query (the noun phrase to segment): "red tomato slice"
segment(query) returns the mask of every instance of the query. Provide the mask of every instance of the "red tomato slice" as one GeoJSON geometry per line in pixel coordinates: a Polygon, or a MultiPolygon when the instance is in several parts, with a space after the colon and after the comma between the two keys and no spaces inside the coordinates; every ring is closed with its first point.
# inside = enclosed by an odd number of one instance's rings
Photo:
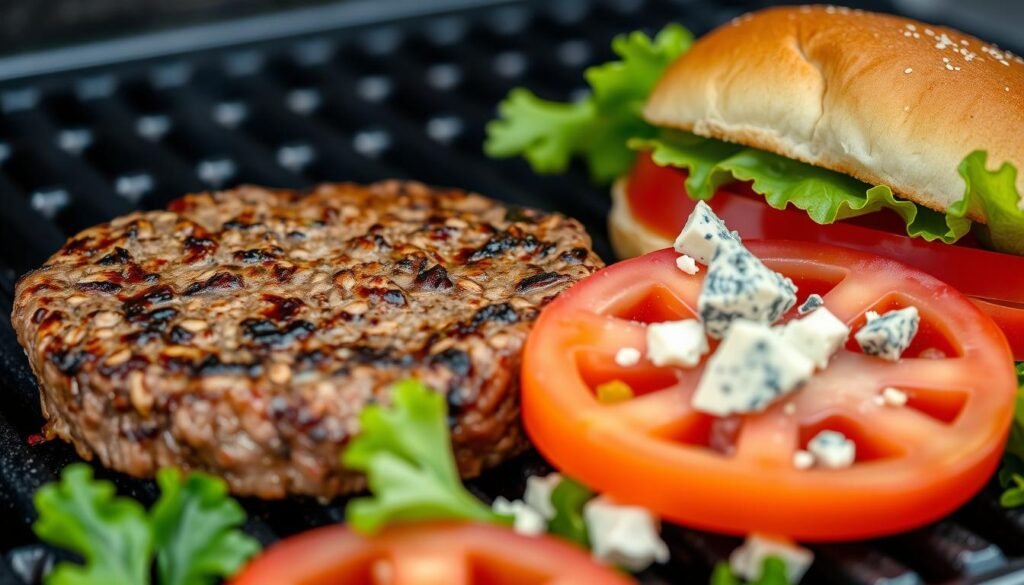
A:
{"type": "MultiPolygon", "coordinates": [[[[816,224],[804,211],[791,209],[777,210],[770,207],[744,184],[724,186],[708,203],[728,225],[750,239],[783,239],[817,242],[847,247],[895,259],[940,278],[969,296],[1000,325],[1010,342],[1016,360],[1024,360],[1024,257],[1000,253],[960,244],[952,246],[865,226],[871,222],[891,222],[893,214],[881,213],[829,225],[816,224]]],[[[669,239],[675,238],[696,203],[686,195],[684,171],[658,166],[645,154],[641,154],[630,174],[627,191],[630,208],[634,217],[659,234],[669,239]]]]}
{"type": "Polygon", "coordinates": [[[589,583],[596,585],[626,585],[635,581],[611,568],[597,563],[583,550],[554,538],[521,536],[509,529],[483,524],[430,522],[393,526],[372,537],[362,536],[342,525],[319,528],[290,538],[276,544],[254,560],[231,583],[237,585],[509,585],[589,583]]]}
{"type": "Polygon", "coordinates": [[[855,330],[864,323],[864,313],[914,305],[921,314],[920,330],[902,359],[893,363],[861,354],[853,340],[802,388],[783,401],[796,408],[775,404],[762,413],[720,419],[695,411],[689,402],[705,364],[691,369],[656,367],[644,359],[636,367],[618,367],[613,357],[622,346],[646,350],[645,323],[694,317],[705,270],[691,277],[675,267],[676,252],[665,250],[615,264],[581,281],[545,308],[526,343],[522,373],[522,408],[525,427],[535,446],[557,467],[586,484],[617,499],[650,508],[667,519],[695,527],[734,534],[761,532],[819,541],[872,537],[906,530],[941,517],[962,504],[984,485],[1000,459],[1013,410],[1016,381],[1008,345],[996,325],[959,292],[934,278],[889,259],[843,248],[797,242],[750,242],[749,249],[773,269],[794,279],[801,299],[813,292],[823,294],[827,307],[855,330]],[[793,454],[824,428],[841,431],[857,443],[857,461],[846,470],[794,469],[793,454]],[[631,385],[636,398],[616,404],[599,404],[594,388],[615,379],[631,385]],[[906,407],[880,406],[876,397],[890,385],[910,396],[906,407]]]}

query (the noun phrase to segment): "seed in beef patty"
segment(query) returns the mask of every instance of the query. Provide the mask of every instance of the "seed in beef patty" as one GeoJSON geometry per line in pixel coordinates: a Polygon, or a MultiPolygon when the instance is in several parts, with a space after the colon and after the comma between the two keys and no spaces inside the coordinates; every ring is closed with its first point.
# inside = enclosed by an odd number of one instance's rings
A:
{"type": "Polygon", "coordinates": [[[362,477],[341,467],[338,454],[358,428],[358,414],[367,403],[388,402],[391,383],[414,375],[447,397],[455,453],[462,473],[470,477],[522,450],[526,444],[518,419],[518,370],[524,338],[543,303],[601,266],[580,223],[560,215],[507,207],[490,199],[453,190],[434,190],[415,183],[386,182],[368,186],[326,185],[304,194],[251,187],[188,196],[171,203],[169,210],[133,213],[77,234],[42,267],[19,281],[13,322],[39,381],[48,431],[73,443],[80,454],[127,473],[146,477],[169,465],[221,474],[235,493],[272,498],[292,493],[328,497],[362,488],[362,477]]]}

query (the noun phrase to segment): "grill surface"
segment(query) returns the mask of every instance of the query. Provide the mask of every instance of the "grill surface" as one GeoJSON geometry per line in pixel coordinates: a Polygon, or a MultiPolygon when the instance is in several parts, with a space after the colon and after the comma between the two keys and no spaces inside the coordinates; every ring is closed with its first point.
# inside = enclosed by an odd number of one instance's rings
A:
{"type": "MultiPolygon", "coordinates": [[[[36,385],[8,321],[16,276],[44,261],[70,233],[138,207],[155,208],[186,192],[249,182],[295,188],[321,181],[371,181],[392,176],[472,189],[503,200],[561,210],[585,222],[602,257],[612,258],[603,223],[609,203],[603,189],[592,186],[579,168],[565,177],[538,178],[520,161],[489,161],[482,156],[483,127],[510,86],[527,85],[545,97],[565,100],[581,90],[583,67],[609,59],[612,35],[639,27],[652,31],[668,21],[682,22],[698,34],[762,2],[624,0],[611,2],[547,2],[542,6],[506,1],[442,12],[410,19],[383,10],[377,23],[363,11],[348,21],[336,7],[330,9],[333,21],[311,19],[304,34],[294,19],[280,19],[292,29],[263,31],[268,40],[0,82],[0,418],[0,568],[0,585],[34,583],[53,553],[35,542],[29,527],[34,517],[31,494],[77,457],[61,441],[30,447],[28,438],[42,427],[36,385]]],[[[1024,549],[1024,512],[1002,510],[993,485],[951,518],[908,534],[871,542],[815,546],[816,560],[804,583],[1024,583],[1024,549]]],[[[738,545],[738,540],[669,526],[665,531],[674,555],[671,563],[642,575],[645,583],[706,582],[711,566],[738,545]]],[[[266,543],[310,527],[341,520],[344,501],[329,505],[296,500],[271,503],[248,501],[250,532],[266,543]]],[[[520,496],[527,475],[548,469],[536,455],[528,455],[476,481],[471,486],[481,497],[520,496]]],[[[101,470],[99,475],[114,479],[123,492],[149,502],[155,495],[154,485],[101,470]]],[[[859,2],[865,8],[891,10],[887,2],[859,2]]],[[[736,505],[759,506],[756,486],[751,486],[750,500],[736,505]]]]}

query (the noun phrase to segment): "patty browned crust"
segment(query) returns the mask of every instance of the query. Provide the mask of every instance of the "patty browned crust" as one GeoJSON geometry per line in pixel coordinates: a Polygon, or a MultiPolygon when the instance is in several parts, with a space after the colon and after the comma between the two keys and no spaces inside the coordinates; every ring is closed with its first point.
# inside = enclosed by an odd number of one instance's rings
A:
{"type": "Polygon", "coordinates": [[[451,190],[432,190],[418,183],[384,182],[369,186],[325,185],[307,193],[250,187],[187,196],[171,203],[168,211],[136,212],[78,233],[41,268],[24,276],[18,284],[12,321],[40,383],[47,432],[72,442],[81,455],[132,475],[148,476],[164,465],[221,474],[235,493],[271,498],[293,493],[327,497],[362,488],[362,477],[339,466],[338,453],[358,428],[358,414],[367,403],[388,401],[388,387],[394,381],[414,375],[448,396],[454,449],[462,474],[472,476],[522,450],[526,444],[518,419],[518,370],[524,337],[542,305],[602,265],[580,223],[560,215],[509,207],[477,195],[451,190]]]}

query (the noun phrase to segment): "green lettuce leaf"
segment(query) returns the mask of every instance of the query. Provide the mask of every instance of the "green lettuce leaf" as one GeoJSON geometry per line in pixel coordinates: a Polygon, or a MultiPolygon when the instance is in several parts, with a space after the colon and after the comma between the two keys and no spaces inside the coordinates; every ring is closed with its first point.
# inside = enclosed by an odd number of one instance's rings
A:
{"type": "Polygon", "coordinates": [[[1024,477],[1020,474],[1014,473],[1009,477],[1012,484],[1005,487],[1005,491],[1000,495],[1000,504],[1006,508],[1015,508],[1024,505],[1024,477]]]}
{"type": "Polygon", "coordinates": [[[557,174],[565,171],[574,155],[580,154],[580,147],[588,130],[596,123],[597,117],[593,102],[589,100],[569,104],[543,100],[525,88],[516,88],[498,105],[499,119],[488,124],[485,151],[490,157],[505,158],[521,155],[525,157],[535,172],[542,174],[557,174]]]}
{"type": "Polygon", "coordinates": [[[1004,458],[997,477],[1000,485],[1004,490],[1000,498],[1000,504],[1007,508],[1015,508],[1024,505],[1024,461],[1016,454],[1007,453],[1004,458]]]}
{"type": "Polygon", "coordinates": [[[1011,427],[998,477],[999,482],[1004,491],[1000,499],[1001,505],[1008,508],[1013,508],[1024,506],[1024,361],[1016,364],[1019,386],[1016,397],[1014,417],[1011,427]]]}
{"type": "Polygon", "coordinates": [[[259,543],[238,529],[246,520],[246,514],[240,505],[228,496],[225,481],[211,476],[193,473],[183,479],[179,471],[164,468],[156,477],[162,493],[150,512],[157,560],[157,569],[160,585],[207,585],[234,574],[260,549],[259,543]]]}
{"type": "Polygon", "coordinates": [[[1012,164],[1005,162],[995,171],[986,170],[987,152],[979,150],[971,153],[961,163],[958,169],[966,184],[966,192],[963,199],[951,207],[951,212],[964,216],[969,211],[980,213],[986,220],[986,224],[978,226],[982,236],[995,250],[1024,256],[1024,210],[1020,208],[1021,198],[1016,186],[1017,170],[1012,164]]]}
{"type": "Polygon", "coordinates": [[[84,564],[62,563],[45,579],[46,585],[149,585],[153,556],[157,556],[157,572],[160,585],[207,585],[232,576],[260,548],[258,543],[238,529],[246,517],[242,509],[228,494],[223,480],[195,472],[184,477],[175,470],[162,470],[157,475],[162,494],[148,515],[140,503],[130,498],[116,497],[113,483],[94,479],[91,467],[84,464],[74,464],[64,469],[60,481],[45,485],[36,492],[35,503],[39,517],[33,528],[42,541],[72,551],[82,557],[84,564]]]}
{"type": "Polygon", "coordinates": [[[941,214],[904,200],[897,199],[889,187],[868,185],[850,176],[756,149],[673,130],[663,132],[656,138],[629,140],[629,146],[637,150],[648,150],[656,164],[687,169],[689,175],[686,182],[687,192],[696,199],[709,199],[721,185],[733,181],[750,181],[754,191],[765,196],[766,202],[775,209],[785,209],[789,204],[807,212],[814,222],[825,224],[886,209],[896,213],[904,220],[908,235],[952,244],[970,231],[971,222],[958,213],[941,214]]]}
{"type": "Polygon", "coordinates": [[[713,569],[710,580],[710,585],[741,585],[741,581],[732,571],[728,563],[722,562],[717,562],[713,569]]]}
{"type": "Polygon", "coordinates": [[[673,24],[665,27],[652,39],[639,31],[613,39],[613,49],[620,60],[589,68],[584,74],[592,92],[586,99],[570,104],[545,100],[522,88],[514,89],[498,107],[499,118],[488,124],[484,149],[487,155],[496,158],[524,156],[536,173],[551,174],[564,172],[573,158],[578,156],[584,159],[594,180],[607,183],[629,170],[635,156],[626,145],[628,139],[636,137],[653,137],[658,131],[642,119],[642,109],[655,84],[669,64],[692,45],[693,35],[681,26],[673,24]]]}
{"type": "Polygon", "coordinates": [[[1019,362],[1016,366],[1019,387],[1016,395],[1014,419],[1008,451],[1024,460],[1024,362],[1019,362]]]}
{"type": "Polygon", "coordinates": [[[997,477],[1000,485],[1004,490],[1000,498],[1000,504],[1006,508],[1013,508],[1024,506],[1024,461],[1019,454],[1010,451],[1010,447],[1022,438],[1019,433],[1020,427],[1015,422],[1007,448],[1007,452],[1004,457],[997,477]]]}
{"type": "MultiPolygon", "coordinates": [[[[786,564],[780,557],[770,556],[764,559],[761,576],[757,579],[749,582],[748,585],[789,585],[786,564]]],[[[709,585],[740,585],[744,582],[733,573],[728,563],[720,562],[714,566],[709,585]]]]}
{"type": "Polygon", "coordinates": [[[589,548],[589,536],[583,513],[584,505],[596,495],[592,490],[580,483],[564,476],[551,494],[551,503],[555,513],[548,525],[548,533],[558,536],[575,543],[585,548],[589,548]]]}
{"type": "Polygon", "coordinates": [[[389,410],[376,405],[366,407],[360,415],[361,432],[350,444],[342,455],[342,463],[349,468],[365,473],[372,496],[351,500],[346,509],[347,522],[355,529],[363,533],[371,533],[392,522],[440,519],[460,519],[509,524],[513,521],[510,517],[497,514],[467,491],[461,482],[451,448],[444,397],[416,380],[407,380],[396,384],[392,388],[394,406],[389,410]]]}
{"type": "Polygon", "coordinates": [[[74,464],[64,469],[60,481],[45,485],[36,492],[34,500],[39,516],[33,528],[38,537],[49,544],[72,551],[82,557],[84,564],[60,563],[46,579],[46,585],[144,585],[150,583],[150,563],[153,541],[145,511],[137,501],[127,498],[117,497],[114,485],[108,481],[94,480],[91,467],[84,464],[74,464]]]}
{"type": "MultiPolygon", "coordinates": [[[[1024,362],[1019,362],[1016,366],[1019,387],[1017,393],[1015,403],[1014,419],[1011,428],[1006,448],[1006,453],[1015,457],[1024,462],[1024,362]]],[[[1024,463],[1017,471],[1024,474],[1024,463]]]]}

